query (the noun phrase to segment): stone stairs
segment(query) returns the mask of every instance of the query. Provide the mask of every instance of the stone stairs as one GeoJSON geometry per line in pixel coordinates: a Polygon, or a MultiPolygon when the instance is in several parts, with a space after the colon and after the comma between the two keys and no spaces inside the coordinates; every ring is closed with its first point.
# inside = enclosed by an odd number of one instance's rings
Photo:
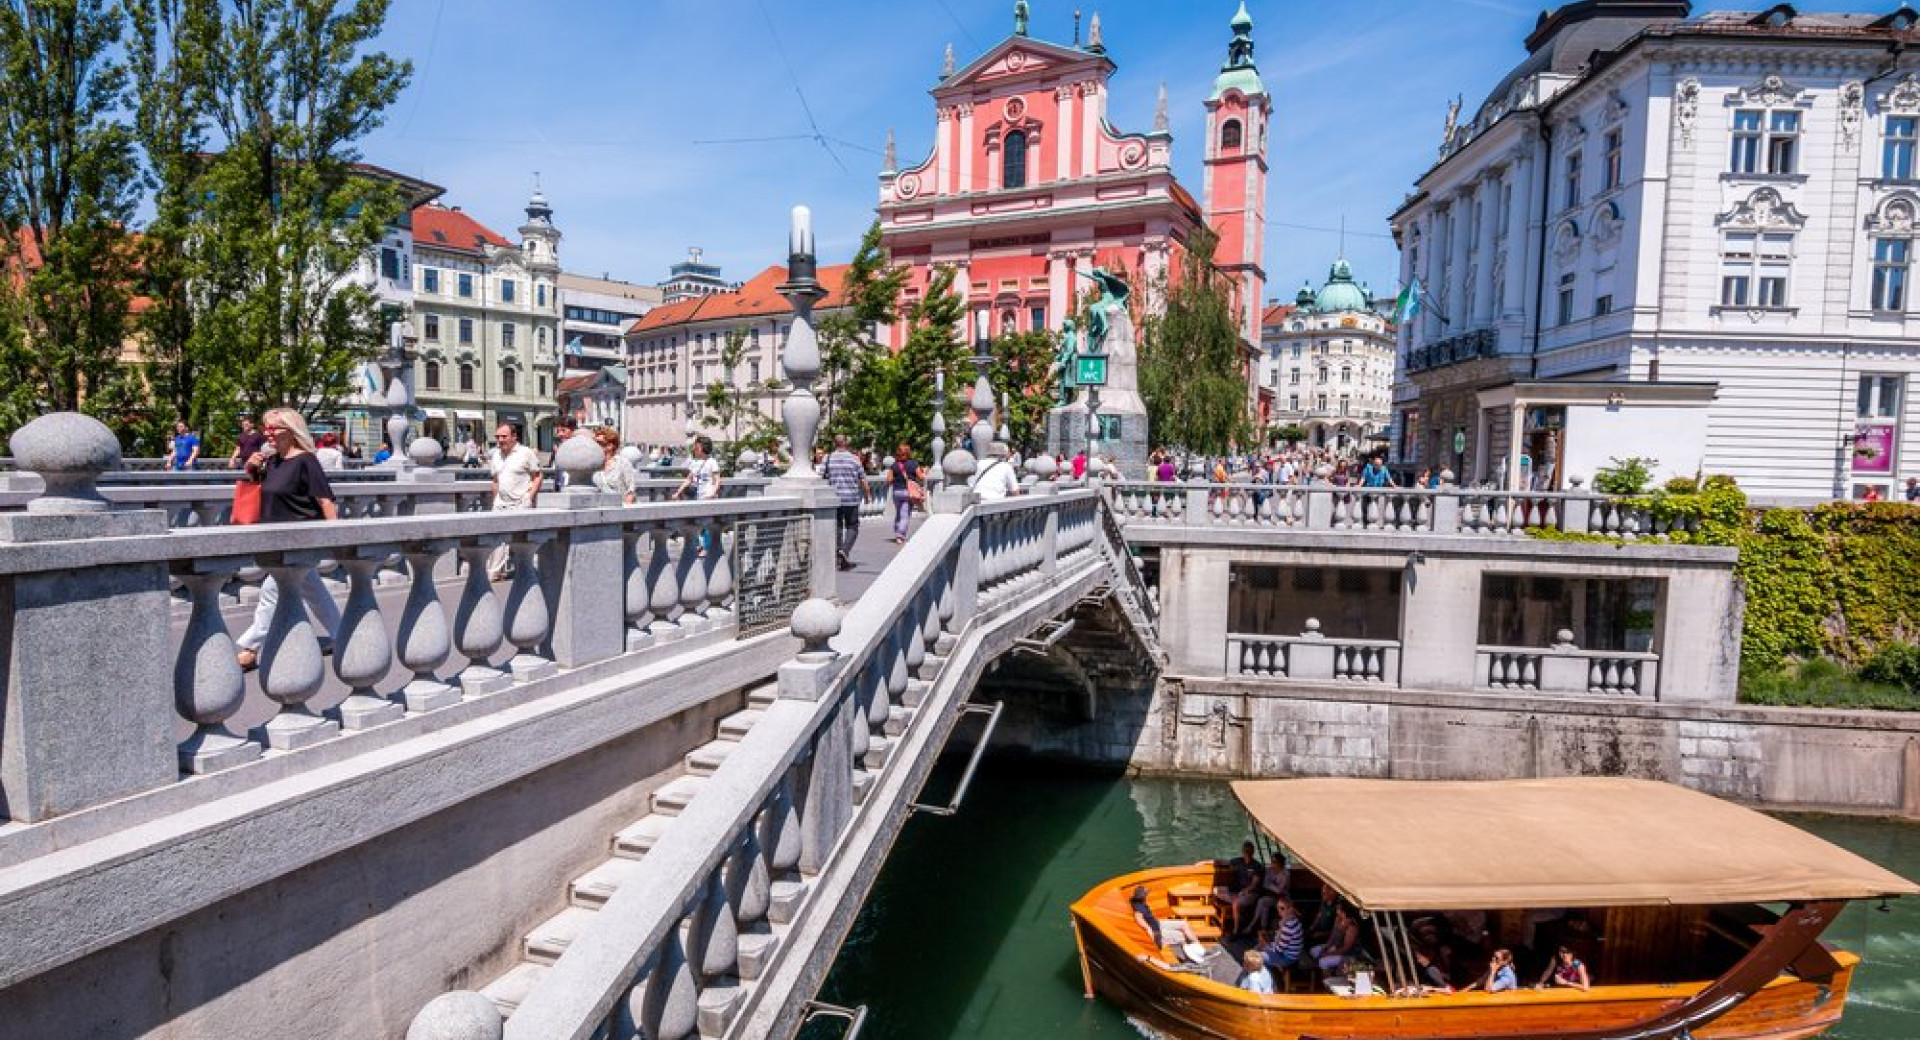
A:
{"type": "MultiPolygon", "coordinates": [[[[777,683],[768,682],[748,691],[747,707],[724,718],[716,727],[716,739],[685,754],[679,774],[652,793],[649,814],[620,829],[611,837],[608,858],[572,880],[567,887],[565,907],[522,937],[520,962],[480,991],[508,1018],[533,991],[567,949],[595,919],[610,898],[625,883],[641,874],[645,857],[689,805],[777,696],[777,683]]],[[[768,920],[743,931],[739,939],[739,970],[744,979],[755,979],[767,965],[806,894],[806,883],[796,878],[773,880],[768,920]]],[[[708,1038],[724,1034],[743,995],[737,981],[722,979],[702,989],[699,1005],[700,1032],[708,1038]]]]}

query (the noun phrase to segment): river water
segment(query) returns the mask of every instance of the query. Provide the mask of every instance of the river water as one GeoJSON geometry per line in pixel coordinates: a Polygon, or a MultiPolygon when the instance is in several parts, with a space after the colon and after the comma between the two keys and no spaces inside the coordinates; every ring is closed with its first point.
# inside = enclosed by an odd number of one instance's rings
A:
{"type": "MultiPolygon", "coordinates": [[[[1105,878],[1140,868],[1235,853],[1247,823],[1222,782],[1126,778],[995,760],[984,763],[960,815],[950,818],[922,816],[910,819],[821,994],[821,1000],[870,1007],[864,1040],[1024,1040],[1139,1040],[1142,1033],[1106,1002],[1085,1000],[1066,906],[1105,878]]],[[[1920,1037],[1920,899],[1895,900],[1884,914],[1856,903],[1827,935],[1865,957],[1841,1027],[1826,1035],[1839,1040],[1913,1040],[1920,1037]]],[[[1832,817],[1794,816],[1791,821],[1909,877],[1920,877],[1920,825],[1832,817]]],[[[838,1038],[844,1025],[821,1020],[800,1034],[807,1040],[838,1038]]]]}

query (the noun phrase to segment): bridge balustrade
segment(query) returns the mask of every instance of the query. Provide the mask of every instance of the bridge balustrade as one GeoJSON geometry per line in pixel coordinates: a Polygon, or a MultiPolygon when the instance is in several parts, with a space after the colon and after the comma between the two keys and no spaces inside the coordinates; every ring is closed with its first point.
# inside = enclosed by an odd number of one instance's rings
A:
{"type": "Polygon", "coordinates": [[[1663,520],[1632,500],[1574,491],[1550,492],[1483,490],[1452,487],[1435,489],[1369,488],[1238,483],[1107,481],[1102,488],[1117,519],[1124,524],[1156,524],[1218,528],[1356,531],[1512,537],[1543,529],[1635,539],[1691,529],[1691,519],[1663,520]]]}
{"type": "Polygon", "coordinates": [[[840,618],[830,604],[810,600],[793,615],[792,629],[806,647],[779,675],[779,696],[714,773],[701,796],[676,818],[646,856],[645,882],[623,885],[504,1025],[507,1038],[578,1038],[641,1035],[666,1040],[737,1034],[748,1015],[792,1012],[764,1002],[790,991],[809,950],[782,945],[803,926],[839,909],[824,891],[851,829],[873,826],[904,807],[869,802],[869,794],[908,767],[904,746],[928,752],[930,736],[953,719],[929,710],[928,699],[960,638],[998,612],[1018,610],[1028,595],[1045,595],[1062,575],[1082,581],[1114,553],[1125,554],[1095,492],[1043,490],[1032,496],[968,505],[965,492],[942,492],[938,507],[870,589],[840,618]]]}

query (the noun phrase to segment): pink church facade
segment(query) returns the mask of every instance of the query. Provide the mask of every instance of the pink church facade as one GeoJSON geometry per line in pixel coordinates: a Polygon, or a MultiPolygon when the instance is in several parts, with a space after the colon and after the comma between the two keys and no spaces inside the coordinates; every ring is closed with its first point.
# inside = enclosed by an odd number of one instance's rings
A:
{"type": "MultiPolygon", "coordinates": [[[[1204,222],[1221,234],[1215,263],[1233,279],[1245,342],[1257,345],[1263,273],[1266,116],[1270,106],[1251,62],[1250,22],[1243,9],[1234,21],[1236,45],[1245,37],[1245,65],[1224,65],[1209,105],[1205,207],[1175,179],[1163,90],[1153,130],[1124,134],[1107,120],[1108,80],[1117,67],[1101,43],[1097,20],[1085,47],[1030,39],[1022,21],[1013,34],[960,70],[948,72],[933,90],[937,119],[930,152],[919,164],[896,169],[891,148],[880,181],[879,218],[892,262],[912,269],[903,304],[919,300],[939,266],[955,269],[955,291],[967,295],[971,322],[984,312],[995,331],[1056,330],[1090,284],[1079,274],[1097,266],[1136,277],[1136,284],[1151,288],[1176,267],[1192,232],[1204,222]]],[[[907,334],[903,322],[890,332],[896,350],[907,334]]],[[[1159,304],[1144,292],[1147,308],[1159,304]]]]}

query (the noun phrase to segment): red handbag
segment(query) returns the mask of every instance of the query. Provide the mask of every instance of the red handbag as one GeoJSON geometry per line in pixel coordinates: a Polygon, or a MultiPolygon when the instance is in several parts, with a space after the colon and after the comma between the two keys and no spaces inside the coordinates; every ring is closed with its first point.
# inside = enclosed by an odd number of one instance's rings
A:
{"type": "Polygon", "coordinates": [[[230,523],[236,525],[251,525],[259,523],[261,514],[261,484],[250,480],[236,482],[230,516],[230,523]]]}

